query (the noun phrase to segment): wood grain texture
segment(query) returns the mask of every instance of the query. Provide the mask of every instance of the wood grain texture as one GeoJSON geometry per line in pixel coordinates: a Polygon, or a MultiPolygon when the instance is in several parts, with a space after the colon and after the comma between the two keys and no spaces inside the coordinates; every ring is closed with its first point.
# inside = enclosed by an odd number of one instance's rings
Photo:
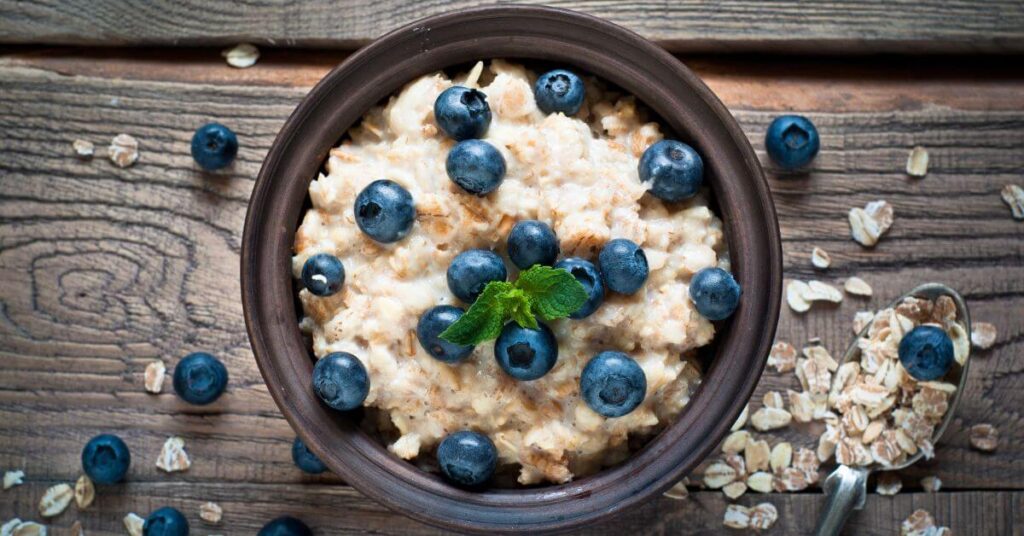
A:
{"type": "MultiPolygon", "coordinates": [[[[816,2],[797,0],[732,0],[713,2],[690,0],[667,2],[599,0],[527,1],[582,11],[621,24],[675,51],[775,51],[820,53],[919,52],[1019,52],[1024,50],[1024,4],[1016,0],[832,0],[816,2]]],[[[455,9],[491,4],[474,0],[408,2],[395,0],[389,2],[320,0],[289,2],[281,0],[254,0],[243,3],[160,0],[48,0],[32,2],[1,0],[0,5],[0,43],[129,45],[150,44],[230,44],[245,41],[268,45],[353,47],[423,17],[455,9]]]]}
{"type": "MultiPolygon", "coordinates": [[[[127,77],[69,76],[5,61],[0,64],[0,469],[24,468],[29,484],[0,494],[0,517],[35,518],[35,506],[46,485],[78,477],[80,447],[93,434],[111,430],[123,436],[134,453],[130,484],[103,488],[93,511],[65,513],[53,523],[66,528],[79,516],[91,533],[121,533],[120,518],[129,510],[142,514],[165,503],[181,506],[198,528],[197,504],[212,499],[225,506],[225,534],[250,533],[266,519],[287,511],[308,518],[321,535],[371,531],[400,534],[432,533],[430,529],[387,512],[330,476],[308,477],[292,466],[289,449],[292,433],[269,397],[249,351],[239,303],[238,248],[247,197],[262,158],[286,116],[305,92],[305,87],[130,79],[131,70],[109,65],[127,77]],[[182,355],[195,350],[211,351],[225,360],[231,374],[228,394],[211,406],[196,409],[170,394],[148,395],[142,389],[142,370],[151,359],[163,358],[172,366],[182,355]],[[242,145],[236,165],[216,175],[199,172],[189,156],[188,142],[195,126],[217,118],[237,131],[242,145]],[[169,476],[152,465],[169,435],[183,435],[194,464],[189,471],[169,476]],[[142,156],[134,167],[117,169],[104,156],[104,146],[121,131],[139,138],[142,156]],[[93,161],[76,160],[69,143],[79,137],[98,145],[93,161]]],[[[969,302],[974,320],[995,322],[1000,334],[995,348],[976,355],[959,412],[933,460],[903,473],[907,490],[917,488],[917,478],[934,473],[942,478],[944,493],[869,498],[868,510],[852,519],[857,534],[889,534],[914,508],[925,507],[960,534],[1007,534],[1020,529],[1024,475],[1024,432],[1019,425],[1024,394],[1024,224],[1013,220],[997,193],[1006,182],[1021,182],[1024,112],[1014,100],[1002,100],[1001,82],[988,93],[983,83],[972,87],[984,109],[968,109],[915,100],[911,91],[895,106],[809,114],[822,132],[822,152],[809,175],[783,176],[767,166],[783,231],[786,277],[837,282],[856,273],[876,287],[873,299],[848,298],[838,307],[818,307],[801,316],[784,309],[778,337],[798,345],[816,335],[837,355],[852,336],[850,320],[856,310],[876,307],[924,280],[939,280],[958,288],[969,302]],[[882,197],[896,207],[896,224],[876,248],[867,251],[849,239],[845,211],[882,197]],[[1002,433],[998,452],[986,455],[969,449],[966,428],[977,422],[992,422],[1002,433]],[[926,179],[909,179],[902,172],[910,146],[929,146],[932,162],[926,179]],[[827,248],[835,260],[832,269],[819,273],[809,266],[812,246],[827,248]]],[[[718,532],[725,502],[720,493],[700,492],[689,502],[658,501],[599,530],[610,535],[639,527],[648,533],[707,534],[718,532]]],[[[726,99],[765,162],[760,137],[774,113],[771,77],[744,79],[751,92],[738,103],[726,99]]],[[[779,535],[807,532],[820,504],[820,495],[810,493],[768,497],[780,509],[779,535]]],[[[751,406],[757,408],[762,392],[796,386],[795,376],[766,373],[751,406]]],[[[810,445],[813,430],[793,428],[769,437],[810,445]]],[[[849,79],[841,91],[857,93],[857,82],[849,79]]],[[[912,76],[897,81],[912,89],[912,76]]]]}

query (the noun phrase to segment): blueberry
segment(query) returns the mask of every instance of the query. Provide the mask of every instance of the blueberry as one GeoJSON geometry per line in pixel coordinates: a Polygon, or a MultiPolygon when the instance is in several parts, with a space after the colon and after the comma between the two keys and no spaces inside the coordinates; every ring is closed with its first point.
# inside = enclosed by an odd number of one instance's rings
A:
{"type": "Polygon", "coordinates": [[[437,454],[438,463],[443,474],[449,481],[457,485],[468,487],[477,487],[487,482],[492,477],[497,465],[497,450],[493,443],[488,437],[472,431],[464,430],[452,433],[445,437],[438,447],[437,454]]]}
{"type": "Polygon", "coordinates": [[[662,140],[647,148],[639,160],[638,171],[641,182],[652,182],[650,193],[663,201],[674,202],[690,198],[697,194],[702,184],[704,171],[703,161],[699,154],[687,144],[673,140],[662,140]]]}
{"type": "Polygon", "coordinates": [[[434,358],[447,363],[456,363],[464,359],[472,353],[474,347],[470,345],[457,345],[444,340],[438,337],[442,332],[457,321],[464,313],[463,309],[450,305],[440,305],[427,310],[419,319],[416,333],[421,346],[434,358]]]}
{"type": "Polygon", "coordinates": [[[613,239],[606,244],[599,255],[598,262],[605,284],[610,290],[623,294],[633,294],[641,288],[648,277],[649,271],[647,260],[643,250],[633,242],[627,239],[613,239]]]}
{"type": "Polygon", "coordinates": [[[318,253],[308,258],[303,267],[301,277],[304,286],[313,294],[317,296],[329,296],[335,294],[343,285],[345,278],[345,271],[342,262],[335,256],[325,253],[318,253]]]}
{"type": "Polygon", "coordinates": [[[458,141],[483,137],[486,132],[491,121],[492,115],[486,99],[486,95],[478,90],[459,86],[454,86],[445,90],[439,95],[434,104],[435,121],[445,134],[458,141]]]}
{"type": "Polygon", "coordinates": [[[699,313],[706,318],[713,321],[722,320],[732,315],[738,305],[741,294],[741,288],[730,273],[718,267],[709,267],[698,271],[692,278],[689,290],[690,297],[699,313]]]}
{"type": "Polygon", "coordinates": [[[85,473],[97,484],[114,484],[123,480],[128,470],[131,460],[130,452],[126,444],[118,436],[110,434],[102,434],[91,438],[83,449],[81,456],[82,466],[85,473]]]}
{"type": "Polygon", "coordinates": [[[532,329],[521,327],[515,322],[510,322],[505,325],[495,343],[494,348],[495,357],[500,367],[508,374],[517,380],[526,381],[534,380],[543,376],[552,369],[558,358],[558,349],[557,342],[553,333],[544,323],[538,323],[538,329],[532,329]]]}
{"type": "Polygon", "coordinates": [[[299,519],[289,516],[282,516],[272,520],[263,526],[256,536],[312,536],[313,532],[308,526],[299,519]]]}
{"type": "Polygon", "coordinates": [[[597,413],[606,417],[620,417],[633,411],[645,398],[647,384],[645,375],[641,367],[632,359],[622,352],[604,351],[592,358],[583,369],[580,381],[581,395],[587,405],[597,413]]]}
{"type": "Polygon", "coordinates": [[[574,276],[576,280],[582,284],[588,295],[588,299],[580,309],[569,315],[569,318],[580,319],[590,316],[602,304],[604,297],[604,287],[600,273],[594,264],[584,259],[574,257],[564,259],[557,262],[553,267],[564,269],[574,276]]]}
{"type": "Polygon", "coordinates": [[[551,266],[555,261],[560,251],[559,241],[550,226],[537,220],[524,220],[516,223],[509,235],[507,242],[508,254],[511,261],[520,269],[527,269],[536,264],[551,266]]]}
{"type": "Polygon", "coordinates": [[[504,159],[500,152],[492,145],[485,141],[473,139],[460,142],[449,152],[446,161],[446,170],[449,178],[467,192],[480,196],[486,195],[494,190],[501,184],[506,171],[506,167],[504,159]]]}
{"type": "Polygon", "coordinates": [[[472,303],[484,289],[487,283],[494,281],[504,281],[507,277],[507,270],[501,258],[491,250],[473,249],[462,252],[454,258],[447,271],[447,283],[451,292],[466,303],[472,303]]]}
{"type": "Polygon", "coordinates": [[[314,453],[310,451],[301,438],[296,437],[293,443],[292,450],[292,458],[295,465],[303,471],[310,474],[320,474],[327,470],[326,466],[314,453]]]}
{"type": "Polygon", "coordinates": [[[920,381],[927,381],[936,380],[942,377],[949,371],[954,359],[954,351],[952,341],[943,329],[934,326],[922,325],[915,328],[903,337],[898,348],[899,359],[904,367],[911,376],[920,381]]]}
{"type": "Polygon", "coordinates": [[[819,135],[813,123],[805,117],[798,115],[783,115],[774,119],[767,129],[765,140],[765,145],[768,155],[782,168],[792,170],[805,166],[812,161],[818,152],[820,145],[819,135]]]}
{"type": "Polygon", "coordinates": [[[334,352],[325,356],[316,363],[313,372],[313,388],[318,397],[333,409],[344,411],[350,410],[360,407],[368,394],[370,385],[370,380],[365,367],[359,359],[347,352],[334,352]]]}
{"type": "Polygon", "coordinates": [[[146,519],[143,526],[143,536],[187,536],[189,533],[189,525],[187,520],[183,514],[178,510],[172,507],[163,507],[152,512],[146,519]]]}
{"type": "Polygon", "coordinates": [[[234,132],[224,125],[217,123],[209,123],[202,126],[195,131],[191,141],[191,153],[194,159],[202,168],[212,171],[227,167],[234,159],[238,150],[238,141],[234,132]]]}
{"type": "Polygon", "coordinates": [[[584,99],[584,83],[575,73],[562,69],[556,69],[543,74],[539,77],[534,86],[535,100],[539,109],[547,114],[561,112],[566,115],[574,115],[579,111],[584,99]]]}
{"type": "Polygon", "coordinates": [[[382,243],[392,243],[404,238],[409,232],[415,219],[415,209],[412,196],[407,190],[395,182],[385,179],[380,179],[371,183],[358,194],[354,207],[354,211],[357,224],[362,231],[372,239],[382,243]]]}
{"type": "Polygon", "coordinates": [[[203,405],[211,403],[221,396],[225,389],[228,381],[228,371],[221,361],[210,354],[203,352],[197,352],[188,355],[179,361],[174,371],[173,378],[173,387],[180,398],[192,404],[203,405]]]}

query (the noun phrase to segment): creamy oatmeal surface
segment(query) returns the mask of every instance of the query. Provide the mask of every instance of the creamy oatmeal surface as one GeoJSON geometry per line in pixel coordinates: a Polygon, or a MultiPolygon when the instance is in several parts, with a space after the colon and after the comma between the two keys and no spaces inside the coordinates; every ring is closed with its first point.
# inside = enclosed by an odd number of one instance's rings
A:
{"type": "MultiPolygon", "coordinates": [[[[305,259],[316,253],[331,253],[344,261],[347,277],[341,291],[330,297],[316,297],[304,289],[299,294],[306,316],[300,325],[311,335],[317,357],[336,351],[349,351],[365,363],[372,385],[364,404],[388,413],[399,437],[388,448],[405,460],[431,452],[447,433],[469,428],[489,436],[498,448],[500,465],[519,464],[519,483],[566,482],[629,456],[628,436],[654,433],[678,414],[701,379],[692,351],[713,339],[714,326],[697,312],[688,296],[689,278],[702,267],[727,266],[720,220],[711,212],[703,194],[671,208],[645,192],[648,187],[637,179],[638,159],[646,148],[663,137],[656,123],[646,122],[632,97],[610,92],[593,80],[586,81],[586,101],[577,116],[545,115],[535,105],[532,84],[537,75],[520,66],[495,59],[485,71],[482,64],[452,81],[440,73],[413,80],[383,106],[370,110],[344,143],[331,151],[324,173],[309,188],[312,205],[295,236],[294,276],[299,277],[305,259]],[[449,292],[445,271],[456,254],[471,248],[491,248],[504,255],[506,235],[517,220],[536,219],[549,223],[559,238],[563,257],[578,256],[592,260],[610,238],[628,238],[644,248],[651,271],[644,288],[632,297],[608,293],[604,303],[593,315],[582,320],[559,319],[549,324],[559,341],[559,361],[546,376],[531,382],[515,381],[496,364],[492,342],[481,343],[466,361],[452,366],[434,359],[418,344],[415,332],[419,316],[432,306],[449,303],[468,308],[449,292]],[[500,149],[508,168],[500,188],[483,198],[465,193],[447,177],[444,159],[455,142],[440,133],[432,117],[435,97],[454,84],[477,87],[485,93],[494,116],[484,139],[500,149]],[[579,374],[588,360],[603,349],[627,352],[642,368],[647,378],[647,397],[636,410],[620,418],[605,418],[592,411],[579,397],[579,374]],[[354,197],[370,182],[383,178],[395,181],[412,193],[418,215],[409,236],[394,244],[378,244],[359,231],[353,212],[354,197]]],[[[509,262],[510,280],[517,271],[509,262]]]]}

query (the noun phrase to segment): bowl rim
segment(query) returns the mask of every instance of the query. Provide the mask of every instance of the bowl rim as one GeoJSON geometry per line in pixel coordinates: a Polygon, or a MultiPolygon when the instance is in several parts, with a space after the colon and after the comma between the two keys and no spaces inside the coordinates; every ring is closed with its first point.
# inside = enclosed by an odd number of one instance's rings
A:
{"type": "Polygon", "coordinates": [[[735,119],[702,81],[673,56],[637,34],[596,17],[562,9],[536,6],[502,6],[464,9],[429,17],[393,31],[356,52],[325,76],[296,107],[273,142],[254,185],[246,215],[241,260],[243,311],[253,353],[273,400],[308,447],[349,484],[385,506],[423,522],[448,529],[478,532],[550,532],[567,530],[615,515],[669,488],[707,456],[731,426],[755,388],[775,335],[783,283],[781,241],[770,191],[756,155],[735,119]],[[308,386],[313,364],[298,328],[291,271],[292,244],[309,184],[318,173],[329,151],[365,111],[419,75],[473,60],[500,57],[565,62],[611,82],[631,93],[661,117],[662,126],[678,134],[705,156],[705,174],[719,206],[733,270],[745,291],[739,308],[716,337],[718,350],[697,391],[675,421],[622,464],[565,484],[523,489],[471,492],[456,488],[394,456],[350,420],[319,403],[308,386]]]}

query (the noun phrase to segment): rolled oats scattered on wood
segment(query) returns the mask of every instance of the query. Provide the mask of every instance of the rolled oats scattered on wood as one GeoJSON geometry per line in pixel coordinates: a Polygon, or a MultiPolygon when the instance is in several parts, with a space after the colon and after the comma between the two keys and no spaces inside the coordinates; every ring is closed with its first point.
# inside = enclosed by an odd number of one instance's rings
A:
{"type": "Polygon", "coordinates": [[[733,431],[737,431],[741,429],[746,425],[748,418],[749,408],[749,404],[746,404],[737,419],[733,424],[730,430],[733,431]]]}
{"type": "Polygon", "coordinates": [[[23,522],[18,518],[14,518],[0,525],[0,536],[10,536],[15,528],[23,522]]]}
{"type": "Polygon", "coordinates": [[[745,529],[750,527],[750,509],[744,506],[736,504],[729,504],[726,508],[723,519],[723,525],[730,528],[739,529],[745,529]]]}
{"type": "Polygon", "coordinates": [[[1003,200],[1010,208],[1014,219],[1020,220],[1024,220],[1024,188],[1014,184],[1007,184],[1002,189],[1000,194],[1003,200]]]}
{"type": "Polygon", "coordinates": [[[911,514],[907,519],[902,522],[900,532],[900,536],[929,536],[929,530],[934,531],[936,526],[934,518],[926,510],[918,509],[911,514]]]}
{"type": "Polygon", "coordinates": [[[672,487],[664,493],[666,497],[679,500],[686,499],[689,495],[687,487],[689,483],[688,479],[684,477],[683,479],[678,482],[672,487]]]}
{"type": "Polygon", "coordinates": [[[156,462],[156,467],[166,472],[186,471],[191,465],[190,459],[184,449],[185,443],[183,439],[177,436],[173,436],[167,439],[156,462]]]}
{"type": "Polygon", "coordinates": [[[803,473],[806,481],[810,484],[816,483],[819,478],[820,461],[815,452],[807,448],[801,447],[794,452],[791,467],[803,473]]]}
{"type": "Polygon", "coordinates": [[[789,442],[780,442],[771,448],[769,463],[771,470],[776,473],[782,469],[790,466],[792,462],[793,451],[792,446],[789,442]]]}
{"type": "Polygon", "coordinates": [[[992,424],[975,424],[970,428],[969,435],[969,440],[972,447],[980,451],[987,452],[991,452],[995,451],[998,445],[998,431],[992,424]]]}
{"type": "Polygon", "coordinates": [[[94,153],[94,144],[86,140],[77,139],[72,142],[72,147],[77,157],[84,159],[89,159],[93,157],[94,153]]]}
{"type": "Polygon", "coordinates": [[[260,56],[258,48],[251,44],[245,43],[241,43],[232,48],[223,50],[222,55],[230,66],[237,68],[248,68],[255,64],[260,56]]]}
{"type": "Polygon", "coordinates": [[[767,362],[768,366],[775,368],[776,372],[782,373],[794,370],[796,363],[797,352],[796,348],[787,342],[781,341],[777,341],[772,347],[767,362]]]}
{"type": "Polygon", "coordinates": [[[817,362],[819,366],[824,366],[829,372],[835,372],[839,366],[838,362],[834,359],[824,346],[818,345],[813,345],[802,348],[803,355],[807,358],[817,362]]]}
{"type": "Polygon", "coordinates": [[[843,300],[843,295],[838,289],[833,286],[823,282],[815,280],[807,281],[809,292],[803,296],[805,300],[816,301],[826,301],[834,303],[839,303],[843,300]]]}
{"type": "Polygon", "coordinates": [[[870,297],[873,293],[872,287],[864,280],[858,277],[849,277],[844,283],[844,290],[848,293],[852,295],[870,297]]]}
{"type": "Polygon", "coordinates": [[[738,479],[742,479],[743,476],[747,474],[745,459],[741,454],[728,454],[723,459],[724,462],[735,470],[738,479]]]}
{"type": "Polygon", "coordinates": [[[222,517],[223,511],[221,507],[217,504],[212,502],[207,502],[199,506],[199,515],[202,520],[212,524],[216,524],[220,522],[222,517]]]}
{"type": "Polygon", "coordinates": [[[750,433],[744,430],[738,430],[729,434],[723,442],[721,449],[724,454],[737,454],[743,452],[747,442],[750,438],[750,433]]]}
{"type": "Polygon", "coordinates": [[[784,408],[784,401],[782,396],[779,392],[775,391],[770,391],[765,393],[762,399],[764,407],[778,408],[780,409],[784,408]]]}
{"type": "Polygon", "coordinates": [[[838,429],[834,427],[829,426],[823,434],[819,436],[819,441],[816,453],[819,461],[824,462],[830,459],[836,453],[838,444],[840,439],[838,429]]]}
{"type": "Polygon", "coordinates": [[[162,360],[155,360],[147,365],[144,375],[144,386],[146,391],[150,393],[157,394],[161,393],[163,386],[166,373],[166,366],[162,360]]]}
{"type": "Polygon", "coordinates": [[[749,520],[749,527],[755,531],[768,530],[774,525],[778,518],[778,512],[775,506],[770,503],[765,502],[757,505],[749,510],[750,515],[749,520]]]}
{"type": "Polygon", "coordinates": [[[811,260],[812,264],[815,268],[824,269],[828,268],[831,264],[831,257],[829,253],[820,247],[813,247],[811,255],[811,260]]]}
{"type": "Polygon", "coordinates": [[[810,302],[803,297],[810,292],[810,288],[805,282],[797,280],[792,280],[787,284],[786,291],[786,297],[787,303],[792,310],[801,313],[810,310],[810,302]]]}
{"type": "Polygon", "coordinates": [[[726,485],[722,488],[723,494],[729,498],[734,500],[743,495],[747,490],[747,485],[741,481],[737,481],[726,485]]]}
{"type": "Polygon", "coordinates": [[[798,361],[797,370],[799,370],[806,383],[805,389],[812,394],[826,394],[829,392],[832,376],[828,368],[827,364],[815,359],[803,359],[798,361]]]}
{"type": "Polygon", "coordinates": [[[139,145],[137,139],[130,135],[122,133],[113,138],[108,148],[108,157],[117,167],[124,168],[128,167],[135,163],[139,157],[139,145]]]}
{"type": "Polygon", "coordinates": [[[65,483],[61,483],[48,488],[45,492],[39,503],[39,512],[42,517],[53,517],[62,513],[69,505],[74,497],[74,491],[71,486],[65,483]]]}
{"type": "Polygon", "coordinates": [[[20,470],[10,470],[5,472],[3,479],[3,490],[7,490],[13,487],[23,484],[23,479],[25,475],[24,471],[20,470]]]}
{"type": "Polygon", "coordinates": [[[751,418],[751,422],[754,428],[761,432],[782,428],[788,426],[792,420],[791,414],[786,410],[774,407],[763,407],[755,412],[751,418]]]}
{"type": "MultiPolygon", "coordinates": [[[[17,523],[12,525],[10,523],[4,527],[10,526],[9,531],[10,536],[47,536],[47,527],[38,523],[30,521],[24,522],[18,519],[14,519],[17,523]]],[[[3,531],[3,529],[0,529],[0,534],[7,535],[3,531]]]]}
{"type": "Polygon", "coordinates": [[[143,528],[145,519],[134,513],[129,513],[122,519],[127,532],[131,536],[143,536],[143,528]]]}
{"type": "Polygon", "coordinates": [[[870,202],[863,208],[854,208],[849,211],[849,222],[853,239],[862,245],[869,247],[876,245],[882,235],[886,233],[894,221],[894,211],[891,205],[883,200],[870,202]]]}
{"type": "Polygon", "coordinates": [[[923,147],[919,146],[915,146],[909,153],[906,165],[906,171],[908,175],[919,178],[924,177],[927,173],[929,158],[928,151],[923,147]]]}
{"type": "Polygon", "coordinates": [[[805,473],[793,467],[786,467],[777,472],[773,484],[775,491],[784,492],[791,492],[800,491],[805,489],[809,486],[805,473]]]}
{"type": "Polygon", "coordinates": [[[813,419],[815,407],[810,394],[806,392],[797,392],[789,389],[787,392],[789,400],[790,411],[792,416],[795,421],[803,423],[809,422],[813,419]]]}
{"type": "Polygon", "coordinates": [[[760,493],[770,493],[773,489],[774,476],[770,473],[765,471],[758,471],[753,473],[747,478],[746,483],[749,488],[760,493]]]}
{"type": "Polygon", "coordinates": [[[737,471],[731,466],[724,462],[714,462],[705,469],[703,477],[703,483],[710,489],[719,489],[736,480],[737,476],[737,471]]]}
{"type": "Polygon", "coordinates": [[[78,509],[85,509],[89,507],[95,498],[95,488],[91,479],[86,475],[81,475],[76,482],[74,490],[74,498],[78,509]]]}
{"type": "Polygon", "coordinates": [[[894,496],[902,489],[902,481],[898,474],[891,472],[883,472],[878,475],[876,486],[876,493],[886,496],[894,496]]]}
{"type": "Polygon", "coordinates": [[[750,473],[769,469],[770,448],[766,440],[751,440],[747,442],[744,453],[747,472],[750,473]]]}
{"type": "Polygon", "coordinates": [[[972,323],[971,342],[974,347],[979,349],[986,350],[993,346],[997,338],[997,331],[993,324],[986,322],[977,322],[972,323]]]}

